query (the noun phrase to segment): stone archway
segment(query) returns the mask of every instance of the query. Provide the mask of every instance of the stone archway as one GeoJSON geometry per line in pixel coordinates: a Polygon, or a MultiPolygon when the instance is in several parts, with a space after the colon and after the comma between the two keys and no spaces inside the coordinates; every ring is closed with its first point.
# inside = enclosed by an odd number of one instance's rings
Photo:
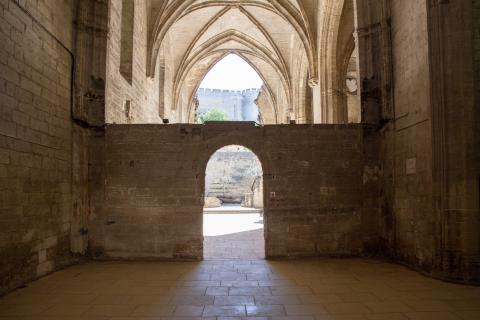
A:
{"type": "Polygon", "coordinates": [[[107,127],[103,145],[105,152],[98,152],[98,157],[106,157],[96,163],[104,166],[104,176],[95,177],[96,194],[103,195],[93,208],[92,224],[102,226],[91,230],[89,244],[94,255],[116,258],[199,260],[203,255],[202,213],[205,167],[211,155],[217,150],[227,145],[242,145],[253,151],[262,163],[264,183],[265,254],[266,258],[330,255],[357,255],[362,249],[362,222],[362,186],[363,158],[362,127],[353,125],[344,126],[303,125],[287,126],[281,125],[257,126],[249,122],[208,122],[204,125],[112,125],[107,127]]]}
{"type": "Polygon", "coordinates": [[[205,167],[203,189],[204,198],[203,215],[203,259],[208,260],[238,259],[245,260],[265,259],[265,231],[263,217],[264,190],[263,185],[263,173],[261,161],[253,151],[240,145],[227,145],[217,150],[212,154],[205,167]]]}
{"type": "MultiPolygon", "coordinates": [[[[269,195],[269,191],[272,186],[272,182],[271,177],[273,176],[270,158],[264,149],[264,144],[261,138],[261,131],[257,130],[251,134],[258,137],[251,139],[245,139],[244,131],[241,130],[241,127],[245,126],[245,128],[250,127],[250,123],[225,123],[225,128],[239,127],[237,130],[224,131],[223,124],[217,123],[207,123],[205,127],[216,128],[224,133],[207,138],[208,142],[205,146],[204,150],[198,160],[199,166],[197,169],[197,188],[199,188],[202,198],[205,193],[205,174],[209,160],[219,150],[227,146],[236,145],[242,146],[250,150],[257,158],[261,165],[262,171],[264,208],[263,206],[263,220],[264,228],[263,233],[264,257],[268,257],[270,253],[268,249],[271,245],[269,241],[269,234],[270,230],[268,226],[269,208],[271,204],[268,199],[269,195]]],[[[203,212],[203,201],[201,207],[197,210],[200,216],[203,212]]]]}

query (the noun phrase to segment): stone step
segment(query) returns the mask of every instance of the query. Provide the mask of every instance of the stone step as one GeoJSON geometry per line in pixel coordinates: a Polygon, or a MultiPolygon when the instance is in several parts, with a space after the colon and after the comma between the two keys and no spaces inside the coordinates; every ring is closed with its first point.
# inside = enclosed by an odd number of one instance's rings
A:
{"type": "Polygon", "coordinates": [[[238,206],[221,206],[223,207],[211,208],[204,208],[203,213],[206,214],[259,214],[263,213],[263,209],[251,208],[242,207],[238,206]]]}

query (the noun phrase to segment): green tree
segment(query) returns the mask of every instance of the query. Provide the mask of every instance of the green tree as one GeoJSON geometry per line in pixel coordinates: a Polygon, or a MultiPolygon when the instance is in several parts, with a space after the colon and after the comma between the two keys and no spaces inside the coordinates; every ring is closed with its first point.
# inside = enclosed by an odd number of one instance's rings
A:
{"type": "Polygon", "coordinates": [[[202,124],[208,121],[228,121],[230,120],[227,114],[221,110],[220,110],[216,108],[213,108],[208,111],[198,116],[198,123],[202,123],[202,124]]]}

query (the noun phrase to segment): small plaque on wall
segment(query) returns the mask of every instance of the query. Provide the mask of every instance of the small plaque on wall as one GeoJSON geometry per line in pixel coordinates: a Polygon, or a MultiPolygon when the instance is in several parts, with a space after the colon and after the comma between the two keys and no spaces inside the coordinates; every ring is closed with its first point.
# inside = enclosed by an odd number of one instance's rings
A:
{"type": "Polygon", "coordinates": [[[406,174],[408,175],[412,175],[417,173],[416,162],[417,159],[415,158],[411,158],[406,160],[406,174]]]}

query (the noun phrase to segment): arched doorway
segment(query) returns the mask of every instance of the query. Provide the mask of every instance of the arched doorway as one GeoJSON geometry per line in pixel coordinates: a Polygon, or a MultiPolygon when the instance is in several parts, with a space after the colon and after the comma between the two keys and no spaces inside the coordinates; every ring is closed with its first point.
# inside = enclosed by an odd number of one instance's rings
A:
{"type": "Polygon", "coordinates": [[[204,239],[203,248],[204,259],[210,260],[227,259],[265,259],[265,243],[263,217],[263,173],[262,166],[257,156],[250,149],[237,145],[230,145],[219,149],[211,156],[207,164],[205,173],[203,221],[203,233],[204,239]]]}

